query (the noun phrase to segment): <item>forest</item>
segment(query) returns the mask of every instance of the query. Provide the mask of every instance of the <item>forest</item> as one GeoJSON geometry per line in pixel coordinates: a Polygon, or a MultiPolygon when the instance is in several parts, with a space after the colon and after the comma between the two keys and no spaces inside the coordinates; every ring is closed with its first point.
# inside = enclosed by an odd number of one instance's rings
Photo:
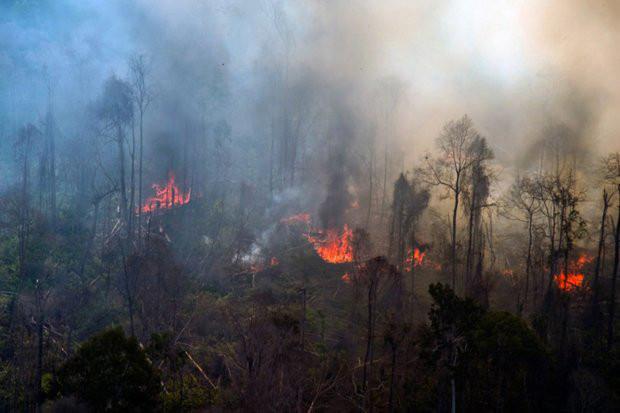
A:
{"type": "Polygon", "coordinates": [[[608,412],[620,411],[620,333],[618,287],[620,252],[620,87],[615,73],[620,57],[620,9],[615,1],[389,0],[255,0],[8,0],[0,2],[0,412],[608,412]]]}

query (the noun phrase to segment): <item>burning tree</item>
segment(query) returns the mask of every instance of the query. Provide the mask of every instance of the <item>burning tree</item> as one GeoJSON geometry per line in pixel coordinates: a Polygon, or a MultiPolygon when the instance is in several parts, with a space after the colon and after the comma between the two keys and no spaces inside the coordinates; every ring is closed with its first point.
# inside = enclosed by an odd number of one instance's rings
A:
{"type": "Polygon", "coordinates": [[[150,213],[162,209],[168,209],[189,203],[191,196],[191,189],[186,192],[183,191],[176,185],[174,172],[170,171],[168,177],[168,179],[165,185],[153,184],[152,187],[155,193],[155,195],[146,199],[144,203],[140,208],[140,211],[144,213],[150,213]]]}

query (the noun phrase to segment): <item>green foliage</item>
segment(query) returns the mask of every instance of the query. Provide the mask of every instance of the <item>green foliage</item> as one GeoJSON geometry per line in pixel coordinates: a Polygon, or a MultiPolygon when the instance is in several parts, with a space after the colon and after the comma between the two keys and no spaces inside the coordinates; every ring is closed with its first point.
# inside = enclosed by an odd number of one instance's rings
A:
{"type": "Polygon", "coordinates": [[[67,396],[73,395],[97,411],[122,412],[146,412],[153,411],[157,407],[160,388],[159,375],[134,337],[126,337],[121,327],[116,327],[94,336],[82,345],[73,357],[64,364],[59,373],[60,394],[67,396]]]}
{"type": "Polygon", "coordinates": [[[422,336],[423,356],[440,377],[456,379],[458,399],[464,401],[466,410],[477,411],[501,410],[514,411],[535,411],[545,405],[545,394],[541,385],[545,370],[550,366],[547,353],[541,342],[531,329],[519,318],[507,312],[487,311],[470,299],[458,297],[448,286],[440,284],[431,284],[429,291],[434,300],[429,314],[430,328],[422,336]]]}

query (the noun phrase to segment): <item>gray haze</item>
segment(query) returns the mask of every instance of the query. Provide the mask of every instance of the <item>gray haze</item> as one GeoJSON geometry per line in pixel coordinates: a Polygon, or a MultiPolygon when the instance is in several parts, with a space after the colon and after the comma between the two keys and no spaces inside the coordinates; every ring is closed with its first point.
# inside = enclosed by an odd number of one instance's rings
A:
{"type": "Polygon", "coordinates": [[[280,133],[277,120],[284,110],[293,119],[301,149],[294,163],[294,187],[303,189],[317,209],[329,186],[330,170],[325,163],[337,158],[351,176],[349,192],[368,179],[358,172],[375,154],[378,171],[387,152],[390,180],[401,170],[409,170],[432,145],[444,122],[467,113],[489,141],[504,168],[527,167],[538,152],[536,143],[549,125],[566,124],[578,149],[597,154],[620,148],[620,88],[615,73],[620,62],[619,6],[612,0],[592,2],[583,0],[493,0],[277,1],[137,0],[133,1],[57,0],[3,1],[0,6],[0,144],[4,186],[11,183],[12,140],[20,124],[41,122],[51,100],[60,133],[59,151],[78,142],[87,147],[93,132],[89,122],[89,108],[101,93],[105,79],[114,73],[121,78],[129,76],[128,61],[133,55],[144,54],[150,63],[154,100],[146,119],[147,170],[153,182],[181,161],[183,142],[190,134],[198,146],[203,129],[228,124],[224,181],[251,181],[264,188],[271,137],[280,133]]]}

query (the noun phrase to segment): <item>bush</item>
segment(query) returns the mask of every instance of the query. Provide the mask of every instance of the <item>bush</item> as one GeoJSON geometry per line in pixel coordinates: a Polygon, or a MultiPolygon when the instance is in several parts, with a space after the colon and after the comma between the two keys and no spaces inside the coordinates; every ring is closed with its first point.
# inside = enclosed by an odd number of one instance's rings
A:
{"type": "Polygon", "coordinates": [[[160,380],[159,375],[134,337],[126,337],[123,331],[119,326],[96,335],[81,345],[75,355],[62,366],[58,376],[60,389],[60,393],[64,396],[73,396],[96,411],[119,412],[149,412],[157,409],[160,390],[160,380]]]}

